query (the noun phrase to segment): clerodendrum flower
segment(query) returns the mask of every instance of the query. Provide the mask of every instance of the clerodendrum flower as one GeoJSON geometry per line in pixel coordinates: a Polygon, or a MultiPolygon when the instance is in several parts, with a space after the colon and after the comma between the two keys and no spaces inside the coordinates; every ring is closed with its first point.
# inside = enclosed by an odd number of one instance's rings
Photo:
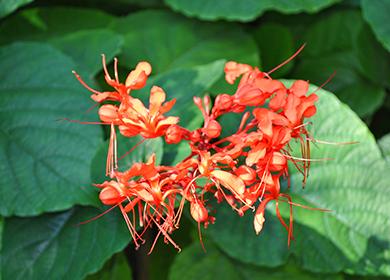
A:
{"type": "Polygon", "coordinates": [[[255,232],[259,235],[265,221],[265,210],[268,203],[274,200],[278,219],[288,232],[288,245],[293,236],[293,205],[302,206],[292,202],[292,198],[280,188],[280,181],[283,177],[288,179],[288,161],[292,163],[303,175],[305,182],[308,175],[311,137],[308,132],[306,119],[312,117],[316,112],[317,94],[309,92],[308,81],[298,80],[291,87],[287,87],[280,81],[272,79],[269,74],[275,70],[266,73],[249,65],[231,61],[225,64],[225,73],[226,81],[231,84],[240,79],[237,89],[233,94],[222,93],[216,96],[213,106],[210,97],[194,97],[194,102],[204,117],[203,126],[191,131],[179,125],[179,118],[175,116],[164,116],[175,105],[175,99],[166,102],[166,94],[159,86],[153,86],[150,91],[149,105],[145,106],[141,100],[132,96],[131,92],[145,86],[152,69],[148,62],[140,62],[122,84],[118,79],[117,60],[114,60],[114,79],[109,75],[103,55],[103,65],[106,81],[114,90],[109,92],[100,92],[92,89],[75,73],[80,82],[92,92],[91,99],[100,104],[99,115],[101,122],[111,126],[111,133],[107,159],[107,174],[111,179],[95,186],[101,189],[99,197],[103,204],[119,207],[136,246],[143,242],[143,234],[148,227],[157,226],[158,232],[152,250],[158,238],[162,235],[165,240],[181,250],[171,237],[171,233],[178,228],[186,200],[190,206],[190,214],[197,223],[205,226],[215,222],[210,202],[214,199],[219,203],[226,202],[241,216],[249,209],[255,212],[253,224],[255,232]],[[116,136],[117,131],[126,137],[141,136],[145,138],[154,138],[163,136],[167,144],[187,143],[192,152],[184,159],[174,166],[157,165],[154,153],[146,163],[136,163],[124,172],[119,172],[117,167],[116,136]],[[242,114],[242,121],[234,134],[220,138],[223,127],[217,118],[228,113],[242,114]],[[295,138],[301,143],[302,157],[292,157],[289,143],[295,138]],[[290,218],[287,223],[280,214],[279,202],[288,203],[290,210],[290,218]],[[145,230],[140,233],[136,230],[137,224],[145,230]]]}

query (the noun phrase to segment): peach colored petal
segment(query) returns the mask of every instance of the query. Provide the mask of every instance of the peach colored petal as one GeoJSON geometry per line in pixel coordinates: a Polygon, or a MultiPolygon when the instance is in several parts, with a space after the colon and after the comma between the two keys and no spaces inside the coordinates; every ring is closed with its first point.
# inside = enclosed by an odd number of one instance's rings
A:
{"type": "Polygon", "coordinates": [[[258,213],[257,211],[254,217],[254,228],[257,235],[260,233],[263,227],[264,221],[265,223],[264,213],[262,212],[258,213]]]}
{"type": "Polygon", "coordinates": [[[151,90],[150,95],[149,101],[150,103],[149,108],[149,112],[151,116],[154,116],[159,111],[162,104],[165,100],[166,99],[166,95],[162,88],[161,88],[157,86],[153,86],[151,90]]]}
{"type": "Polygon", "coordinates": [[[196,222],[198,222],[198,223],[207,221],[208,217],[208,212],[204,205],[199,202],[195,201],[197,202],[191,202],[190,207],[190,211],[191,215],[196,222]]]}
{"type": "Polygon", "coordinates": [[[133,71],[131,71],[126,79],[125,83],[126,87],[137,89],[141,88],[145,85],[147,78],[150,74],[152,69],[150,64],[147,62],[140,62],[133,71]]]}
{"type": "Polygon", "coordinates": [[[246,163],[247,166],[251,166],[257,163],[260,159],[264,158],[264,157],[266,153],[266,146],[264,143],[260,143],[258,144],[248,152],[245,163],[246,163]]]}
{"type": "Polygon", "coordinates": [[[118,107],[115,106],[110,104],[105,104],[100,107],[98,112],[100,119],[104,122],[109,123],[113,123],[117,121],[118,121],[118,107]]]}
{"type": "Polygon", "coordinates": [[[213,171],[209,173],[216,179],[224,186],[234,193],[241,194],[245,193],[245,185],[243,181],[238,177],[226,171],[220,170],[213,170],[213,171]]]}
{"type": "Polygon", "coordinates": [[[253,69],[250,65],[244,64],[240,64],[236,62],[232,61],[230,61],[225,64],[224,72],[225,70],[225,77],[226,81],[230,84],[234,84],[235,80],[240,76],[245,73],[250,71],[253,69]]]}

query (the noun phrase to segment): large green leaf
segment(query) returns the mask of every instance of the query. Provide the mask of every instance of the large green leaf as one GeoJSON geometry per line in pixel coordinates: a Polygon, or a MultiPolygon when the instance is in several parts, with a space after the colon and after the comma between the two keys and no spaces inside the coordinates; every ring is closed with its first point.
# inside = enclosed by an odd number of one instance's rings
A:
{"type": "MultiPolygon", "coordinates": [[[[56,7],[40,8],[35,8],[22,11],[8,18],[1,23],[0,27],[1,35],[0,40],[1,44],[7,44],[12,41],[29,40],[45,40],[48,38],[57,37],[62,35],[69,34],[82,30],[88,30],[106,28],[114,18],[110,15],[99,10],[91,9],[56,7]]],[[[88,41],[84,43],[87,45],[88,41]]]]}
{"type": "Polygon", "coordinates": [[[388,55],[375,40],[372,39],[372,35],[363,20],[360,13],[354,10],[343,10],[329,14],[323,14],[315,23],[311,25],[304,37],[308,45],[302,55],[302,60],[293,74],[294,78],[307,79],[316,84],[321,84],[329,78],[334,71],[336,75],[326,87],[335,92],[340,99],[347,104],[362,117],[369,115],[379,108],[383,102],[385,94],[383,86],[387,83],[388,77],[390,74],[390,66],[387,62],[388,55]]]}
{"type": "MultiPolygon", "coordinates": [[[[4,250],[2,249],[3,245],[3,230],[4,222],[3,217],[0,217],[0,264],[3,262],[3,256],[2,252],[4,250]]],[[[0,280],[2,279],[2,266],[0,265],[0,280]]]]}
{"type": "Polygon", "coordinates": [[[314,13],[335,3],[339,2],[339,0],[314,0],[310,1],[302,0],[289,1],[283,0],[265,0],[261,1],[251,0],[243,0],[239,1],[231,0],[216,0],[212,1],[202,0],[195,1],[177,0],[164,0],[172,9],[183,13],[188,16],[194,16],[206,20],[216,20],[220,19],[244,21],[249,21],[253,20],[268,10],[278,11],[284,13],[296,13],[305,12],[314,13]]]}
{"type": "Polygon", "coordinates": [[[283,228],[279,225],[276,217],[266,214],[267,222],[264,227],[261,235],[257,236],[254,231],[253,226],[253,216],[250,212],[240,218],[231,208],[224,205],[219,205],[216,209],[216,223],[207,229],[207,233],[212,237],[214,241],[227,255],[240,261],[246,263],[262,266],[276,267],[286,263],[289,255],[287,245],[286,234],[283,228]]]}
{"type": "Polygon", "coordinates": [[[390,133],[388,134],[379,139],[378,143],[384,156],[387,161],[390,161],[390,133]]]}
{"type": "Polygon", "coordinates": [[[168,280],[175,280],[186,279],[190,280],[195,279],[202,279],[206,280],[210,279],[224,279],[229,280],[242,279],[231,261],[222,254],[221,254],[219,250],[213,246],[206,243],[207,253],[203,251],[201,246],[198,242],[186,248],[179,254],[176,257],[173,264],[170,269],[168,280]]]}
{"type": "Polygon", "coordinates": [[[123,41],[121,36],[106,28],[113,18],[106,14],[96,10],[92,10],[68,8],[35,8],[29,10],[23,11],[7,20],[0,26],[0,30],[5,36],[0,39],[0,44],[8,44],[14,41],[44,41],[54,46],[72,58],[77,64],[77,71],[86,76],[86,74],[90,79],[102,69],[101,58],[101,54],[106,54],[108,62],[119,52],[123,41]],[[72,18],[72,24],[67,23],[69,18],[72,18]]]}
{"type": "Polygon", "coordinates": [[[336,142],[359,141],[360,144],[341,146],[318,144],[312,147],[311,158],[335,158],[333,160],[312,165],[311,174],[305,189],[300,188],[302,177],[292,168],[290,169],[292,189],[291,191],[295,201],[308,206],[331,209],[329,213],[308,210],[295,207],[294,214],[295,223],[294,230],[296,239],[289,251],[287,247],[287,234],[281,226],[275,223],[274,213],[268,212],[263,231],[259,237],[255,235],[253,227],[253,214],[248,213],[242,218],[226,207],[217,208],[216,224],[210,228],[210,233],[217,244],[230,256],[246,262],[258,265],[276,266],[285,262],[290,254],[294,255],[305,269],[320,272],[332,272],[345,271],[350,273],[375,275],[379,274],[390,275],[390,238],[390,207],[387,202],[390,198],[388,186],[390,179],[384,162],[374,138],[367,128],[351,110],[341,103],[330,93],[319,89],[318,94],[320,98],[317,115],[313,117],[313,136],[317,139],[336,142]]]}
{"type": "Polygon", "coordinates": [[[365,18],[372,28],[379,41],[390,51],[390,27],[388,23],[388,16],[390,12],[390,2],[386,0],[378,0],[374,1],[366,0],[362,0],[362,6],[364,18],[365,18]]]}
{"type": "Polygon", "coordinates": [[[225,23],[213,24],[191,20],[179,15],[165,11],[154,10],[156,11],[142,11],[117,20],[113,22],[112,28],[116,31],[124,36],[125,43],[122,54],[120,56],[120,63],[128,67],[134,67],[138,61],[145,60],[149,61],[153,67],[153,73],[160,73],[172,69],[206,64],[220,59],[235,60],[245,63],[258,64],[258,58],[255,42],[238,25],[225,23]]]}
{"type": "Polygon", "coordinates": [[[72,33],[59,37],[54,38],[48,41],[50,43],[55,47],[71,57],[77,64],[77,71],[81,74],[85,74],[92,79],[102,68],[102,61],[101,54],[105,54],[107,61],[110,61],[114,56],[120,52],[123,41],[121,36],[112,32],[112,31],[104,29],[97,29],[95,30],[85,30],[72,33]]]}
{"type": "MultiPolygon", "coordinates": [[[[313,119],[313,134],[315,138],[333,142],[339,142],[358,141],[360,144],[340,146],[318,144],[318,147],[313,147],[311,155],[314,158],[334,158],[334,160],[312,165],[310,182],[307,189],[295,188],[294,192],[303,196],[305,200],[321,208],[326,208],[334,210],[331,214],[351,228],[369,237],[373,235],[390,241],[390,205],[386,202],[390,197],[390,193],[386,188],[390,180],[390,174],[383,174],[385,166],[382,156],[373,136],[363,122],[359,120],[355,114],[328,92],[319,91],[318,113],[313,119]],[[382,220],[389,215],[389,220],[382,220]],[[361,201],[364,201],[364,207],[362,207],[361,201]]],[[[292,182],[299,186],[299,176],[293,168],[291,174],[292,182]]],[[[311,90],[315,89],[314,85],[311,90]]]]}
{"type": "MultiPolygon", "coordinates": [[[[291,264],[276,269],[262,268],[243,264],[237,261],[232,260],[225,255],[213,245],[206,243],[206,248],[207,252],[203,252],[200,244],[196,243],[184,249],[182,253],[177,255],[173,264],[170,269],[169,280],[190,279],[224,279],[228,280],[239,279],[268,279],[272,280],[291,279],[307,280],[312,279],[331,279],[344,279],[339,275],[318,275],[304,271],[291,264]]],[[[271,250],[268,254],[273,255],[271,250]]]]}
{"type": "MultiPolygon", "coordinates": [[[[157,241],[152,254],[148,257],[147,261],[148,261],[146,269],[150,280],[151,279],[167,280],[169,276],[169,271],[177,256],[182,254],[180,253],[170,244],[167,244],[162,238],[157,241]]],[[[181,248],[185,248],[194,242],[194,240],[198,241],[198,232],[196,227],[194,227],[193,219],[188,217],[189,215],[184,214],[180,221],[180,228],[172,233],[171,237],[181,248]]],[[[189,209],[185,208],[186,213],[189,213],[189,209]]],[[[152,243],[153,239],[148,241],[152,243]]],[[[149,247],[148,245],[145,246],[149,247]]]]}
{"type": "Polygon", "coordinates": [[[87,224],[78,225],[82,222],[101,213],[101,211],[92,208],[78,207],[62,213],[48,214],[33,218],[10,218],[6,220],[3,239],[2,265],[3,279],[82,279],[88,274],[95,272],[101,268],[105,262],[115,253],[121,250],[129,243],[130,236],[122,219],[113,212],[87,224]]]}
{"type": "MultiPolygon", "coordinates": [[[[46,44],[30,43],[17,43],[0,49],[0,93],[2,104],[0,112],[0,126],[1,130],[0,145],[0,158],[3,163],[0,172],[0,213],[5,216],[12,215],[34,215],[47,211],[63,210],[75,204],[91,204],[95,202],[94,190],[90,186],[90,166],[92,158],[101,140],[101,129],[97,126],[89,126],[56,121],[61,118],[68,118],[79,119],[92,104],[84,93],[81,87],[70,72],[76,66],[71,59],[46,44]]],[[[88,119],[95,120],[95,116],[88,119]]]]}
{"type": "Polygon", "coordinates": [[[33,1],[34,0],[0,0],[0,18],[1,18],[11,13],[20,7],[25,5],[33,1]]]}
{"type": "Polygon", "coordinates": [[[117,279],[130,280],[132,279],[132,273],[125,254],[124,253],[121,253],[114,255],[104,266],[101,270],[94,274],[87,277],[86,280],[113,280],[117,279]]]}

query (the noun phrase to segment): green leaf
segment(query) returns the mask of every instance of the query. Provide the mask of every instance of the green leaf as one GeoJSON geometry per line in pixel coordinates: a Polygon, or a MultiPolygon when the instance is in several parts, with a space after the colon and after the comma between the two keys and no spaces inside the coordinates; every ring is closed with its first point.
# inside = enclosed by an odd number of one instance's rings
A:
{"type": "Polygon", "coordinates": [[[378,140],[378,143],[381,150],[383,154],[383,155],[387,161],[390,161],[390,133],[388,134],[387,134],[378,140]]]}
{"type": "MultiPolygon", "coordinates": [[[[152,154],[156,154],[156,164],[160,164],[163,156],[163,142],[161,138],[149,139],[144,139],[139,136],[128,138],[123,136],[117,131],[118,159],[118,167],[120,171],[124,171],[130,168],[134,163],[141,162],[146,162],[152,154]]],[[[109,144],[107,140],[105,143],[102,143],[95,156],[92,161],[91,170],[92,178],[93,182],[100,183],[108,179],[105,177],[106,163],[106,158],[109,144]]]]}
{"type": "Polygon", "coordinates": [[[32,0],[0,0],[0,18],[1,18],[11,13],[20,7],[32,2],[34,1],[32,0]]]}
{"type": "MultiPolygon", "coordinates": [[[[206,248],[207,252],[203,252],[200,244],[195,243],[184,249],[182,253],[178,254],[170,270],[169,280],[186,279],[227,279],[225,280],[242,279],[246,280],[255,279],[267,279],[271,280],[292,279],[306,280],[313,279],[335,279],[344,279],[339,275],[318,275],[304,271],[291,264],[274,269],[245,265],[229,258],[225,255],[212,244],[206,244],[206,248]]],[[[267,253],[272,255],[272,251],[267,253]]]]}
{"type": "Polygon", "coordinates": [[[123,41],[121,36],[106,28],[111,21],[112,17],[100,11],[94,10],[67,8],[36,8],[24,11],[5,21],[0,27],[0,31],[5,34],[4,40],[0,40],[0,44],[7,44],[14,41],[45,41],[71,57],[77,64],[76,70],[85,77],[87,74],[90,79],[102,69],[101,54],[105,54],[108,62],[120,51],[123,41]],[[67,23],[69,18],[72,18],[72,24],[67,23]]]}
{"type": "Polygon", "coordinates": [[[384,101],[386,94],[385,89],[372,83],[365,81],[359,81],[354,84],[352,84],[347,87],[341,89],[337,92],[337,96],[344,102],[348,104],[359,116],[366,116],[377,110],[381,106],[384,101]]]}
{"type": "MultiPolygon", "coordinates": [[[[283,25],[274,23],[267,23],[261,25],[253,31],[253,34],[260,51],[261,58],[263,71],[267,72],[274,68],[287,59],[295,52],[294,40],[293,35],[287,27],[283,25]]],[[[273,78],[281,77],[290,71],[295,61],[291,61],[291,62],[281,68],[271,76],[275,77],[273,78]]]]}
{"type": "Polygon", "coordinates": [[[216,20],[223,19],[228,20],[249,21],[253,20],[263,14],[265,11],[272,10],[284,13],[292,14],[304,12],[314,13],[331,5],[340,1],[338,0],[315,0],[311,1],[299,0],[294,1],[276,0],[265,0],[261,1],[251,0],[243,0],[239,1],[231,0],[216,0],[212,1],[202,0],[195,1],[177,0],[165,0],[166,3],[174,10],[191,17],[197,17],[204,20],[216,20]]]}
{"type": "Polygon", "coordinates": [[[181,253],[177,255],[172,266],[171,266],[168,279],[172,280],[189,279],[187,280],[198,279],[208,280],[215,279],[235,280],[241,279],[239,273],[229,259],[224,256],[218,249],[213,246],[209,246],[206,242],[207,253],[205,253],[199,243],[195,243],[192,245],[184,249],[181,253]]]}
{"type": "MultiPolygon", "coordinates": [[[[88,97],[83,94],[82,88],[70,72],[75,66],[71,59],[46,44],[30,43],[17,43],[0,49],[0,97],[3,105],[0,112],[0,158],[4,164],[0,170],[0,213],[5,216],[14,215],[26,216],[39,214],[43,212],[67,209],[75,204],[92,205],[95,201],[95,193],[90,184],[90,166],[92,158],[101,140],[101,131],[99,127],[57,121],[62,118],[80,119],[82,115],[91,105],[88,97]]],[[[93,121],[95,117],[88,117],[93,121]]]]}
{"type": "Polygon", "coordinates": [[[253,228],[253,214],[248,213],[241,217],[230,208],[222,204],[216,207],[216,222],[207,229],[207,233],[212,237],[214,242],[230,257],[234,258],[242,262],[262,266],[276,267],[286,263],[289,255],[287,244],[286,233],[275,216],[266,214],[267,221],[264,226],[261,234],[257,236],[253,228]]]}
{"type": "Polygon", "coordinates": [[[154,74],[177,68],[184,68],[211,63],[216,60],[222,59],[239,61],[243,63],[258,64],[258,59],[256,46],[252,38],[245,33],[238,25],[225,23],[212,24],[191,20],[179,15],[165,11],[154,10],[156,11],[142,11],[114,21],[112,27],[117,32],[123,35],[125,41],[123,51],[119,58],[121,64],[129,68],[135,66],[140,60],[148,60],[152,65],[154,74]],[[161,32],[165,30],[168,32],[161,32]]]}
{"type": "MultiPolygon", "coordinates": [[[[181,254],[170,244],[164,242],[163,238],[160,238],[157,242],[154,248],[152,254],[148,258],[148,263],[146,269],[150,280],[151,279],[167,280],[169,276],[169,270],[171,267],[177,256],[181,254]]],[[[188,217],[185,213],[180,220],[180,229],[172,233],[171,238],[182,248],[186,247],[193,243],[195,237],[198,242],[197,228],[194,226],[192,218],[188,218],[188,217]]],[[[152,243],[153,239],[148,241],[152,243]]],[[[186,208],[187,213],[190,211],[186,208]]],[[[149,244],[145,246],[150,247],[149,244]]]]}
{"type": "MultiPolygon", "coordinates": [[[[274,212],[267,212],[265,225],[260,235],[256,237],[253,227],[253,213],[248,213],[241,218],[226,206],[217,209],[216,224],[210,227],[209,231],[217,245],[230,256],[245,262],[258,265],[275,266],[285,263],[291,253],[305,269],[318,272],[336,272],[343,271],[354,274],[371,275],[390,275],[390,243],[389,204],[390,194],[386,188],[390,179],[383,160],[374,138],[367,128],[351,110],[341,103],[330,93],[319,89],[318,113],[312,118],[313,126],[311,133],[316,139],[334,142],[342,142],[359,141],[359,144],[341,146],[327,145],[319,143],[312,147],[311,158],[333,158],[334,160],[312,164],[310,176],[305,188],[301,188],[301,176],[294,168],[290,168],[292,194],[295,202],[317,208],[329,209],[332,211],[327,213],[294,207],[294,233],[295,239],[292,243],[291,250],[287,249],[287,233],[276,220],[274,212]]],[[[292,147],[298,149],[297,144],[292,147]]],[[[317,88],[312,86],[310,90],[317,88]]]]}
{"type": "Polygon", "coordinates": [[[390,50],[390,27],[388,23],[388,16],[390,12],[390,2],[386,0],[368,1],[370,0],[362,0],[362,5],[363,15],[365,19],[370,25],[378,39],[389,52],[390,50]]]}
{"type": "Polygon", "coordinates": [[[109,261],[105,263],[104,267],[101,270],[94,274],[87,277],[86,280],[105,280],[122,279],[131,280],[132,278],[132,273],[125,254],[123,253],[119,253],[115,255],[109,260],[109,261]]]}
{"type": "Polygon", "coordinates": [[[360,62],[359,69],[362,74],[368,79],[374,83],[380,85],[388,87],[390,86],[389,75],[390,77],[390,64],[387,62],[390,61],[390,53],[384,49],[376,39],[368,26],[364,25],[359,32],[356,44],[356,48],[357,56],[360,62]]]}
{"type": "MultiPolygon", "coordinates": [[[[3,253],[2,255],[3,249],[3,233],[4,221],[3,217],[0,217],[0,264],[3,262],[3,253]]],[[[2,266],[0,265],[0,280],[2,279],[3,272],[2,271],[2,266]]]]}
{"type": "Polygon", "coordinates": [[[102,29],[98,29],[94,30],[85,30],[76,32],[49,40],[52,45],[66,54],[70,56],[73,60],[77,62],[77,71],[81,74],[85,74],[92,78],[102,69],[102,61],[101,54],[105,54],[107,61],[110,61],[114,56],[120,52],[123,41],[121,36],[112,32],[113,31],[102,29]],[[87,46],[85,42],[88,42],[87,46]]]}
{"type": "Polygon", "coordinates": [[[385,172],[386,167],[374,138],[365,125],[355,114],[328,92],[320,90],[319,95],[318,113],[313,118],[313,136],[317,139],[333,142],[359,141],[360,144],[339,146],[319,144],[311,149],[311,158],[333,158],[333,160],[311,165],[310,177],[304,190],[299,187],[302,178],[293,167],[290,171],[294,197],[299,203],[325,209],[331,209],[331,213],[324,213],[296,208],[294,218],[303,227],[295,234],[302,237],[297,243],[297,255],[301,256],[301,260],[305,268],[316,271],[336,271],[343,270],[351,273],[375,275],[380,274],[390,275],[390,266],[382,264],[389,263],[390,235],[390,228],[386,217],[390,212],[390,208],[386,202],[390,197],[390,193],[385,191],[388,185],[389,177],[385,172]],[[324,254],[310,254],[314,247],[319,248],[324,254]],[[335,257],[327,258],[328,254],[335,257]],[[316,232],[308,237],[310,232],[316,232]]]}
{"type": "Polygon", "coordinates": [[[8,18],[1,23],[0,27],[1,35],[0,40],[1,44],[7,44],[10,42],[24,40],[36,40],[40,41],[84,30],[103,29],[107,27],[114,18],[110,15],[100,11],[101,10],[64,7],[43,7],[39,8],[35,8],[22,11],[8,18]],[[71,24],[68,19],[72,19],[71,24]]]}
{"type": "Polygon", "coordinates": [[[62,213],[48,214],[33,218],[10,218],[6,220],[4,230],[2,260],[3,278],[8,279],[63,279],[71,277],[73,279],[83,279],[87,274],[97,272],[109,258],[115,253],[122,250],[128,243],[130,237],[126,229],[125,223],[113,212],[87,224],[79,225],[77,224],[101,213],[98,209],[78,207],[62,213]]]}
{"type": "MultiPolygon", "coordinates": [[[[2,240],[3,230],[3,217],[0,217],[0,240],[2,240]]],[[[0,253],[2,250],[2,242],[0,242],[0,253]]]]}
{"type": "Polygon", "coordinates": [[[162,0],[117,0],[117,2],[124,4],[134,4],[134,5],[147,8],[148,7],[158,7],[162,6],[162,0]]]}
{"type": "Polygon", "coordinates": [[[170,145],[171,144],[165,144],[163,159],[163,164],[166,165],[172,165],[172,166],[177,164],[183,160],[192,153],[191,148],[186,141],[183,141],[178,144],[174,144],[170,145]]]}
{"type": "MultiPolygon", "coordinates": [[[[255,279],[259,279],[282,280],[286,279],[297,280],[312,280],[316,279],[337,280],[341,280],[345,278],[340,274],[317,274],[308,272],[303,270],[291,261],[289,261],[287,265],[280,267],[272,269],[268,268],[249,265],[238,264],[239,270],[242,275],[242,279],[248,279],[246,280],[255,279]]],[[[237,262],[233,264],[237,266],[237,262]]]]}
{"type": "MultiPolygon", "coordinates": [[[[382,218],[390,214],[390,206],[385,202],[386,198],[390,199],[390,193],[382,190],[390,180],[389,174],[383,174],[384,163],[379,149],[373,136],[363,122],[351,111],[328,92],[319,90],[318,114],[313,117],[313,134],[316,139],[334,142],[341,142],[358,141],[359,143],[355,145],[336,146],[319,144],[311,150],[311,158],[333,158],[334,160],[312,165],[311,176],[308,187],[303,190],[299,188],[294,188],[294,193],[304,196],[305,200],[321,208],[325,208],[334,210],[330,215],[334,215],[341,221],[355,230],[367,236],[374,235],[381,238],[390,240],[390,221],[383,223],[382,218]],[[363,209],[359,200],[364,198],[365,203],[363,209]],[[348,196],[353,189],[353,198],[348,196]]],[[[292,182],[299,186],[299,176],[294,168],[290,172],[292,182]]],[[[316,89],[312,85],[311,90],[316,89]]]]}
{"type": "Polygon", "coordinates": [[[386,61],[387,54],[382,49],[371,37],[370,33],[359,12],[354,10],[340,10],[329,15],[325,14],[319,17],[318,21],[311,25],[304,37],[305,41],[309,43],[302,55],[302,60],[295,70],[292,76],[302,79],[308,80],[315,84],[322,84],[336,71],[336,75],[326,87],[337,94],[340,99],[347,104],[362,117],[368,116],[374,112],[380,107],[384,100],[385,94],[383,87],[386,83],[387,78],[390,74],[390,66],[386,61]]]}
{"type": "MultiPolygon", "coordinates": [[[[336,272],[343,271],[350,274],[369,275],[390,275],[389,257],[390,249],[390,242],[381,240],[374,236],[370,236],[357,232],[354,227],[349,226],[344,223],[335,215],[296,208],[294,210],[294,217],[297,222],[294,226],[296,240],[292,245],[292,253],[305,269],[318,272],[336,272]]],[[[306,205],[311,205],[297,195],[292,198],[297,202],[306,205]]]]}

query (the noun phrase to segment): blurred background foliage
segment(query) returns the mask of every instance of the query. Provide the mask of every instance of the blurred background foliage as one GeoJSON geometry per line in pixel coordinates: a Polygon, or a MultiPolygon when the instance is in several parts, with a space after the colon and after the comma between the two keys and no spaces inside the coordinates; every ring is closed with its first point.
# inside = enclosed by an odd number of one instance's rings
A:
{"type": "MultiPolygon", "coordinates": [[[[390,275],[390,94],[390,0],[315,0],[311,1],[261,0],[111,0],[0,0],[0,193],[1,279],[8,279],[345,279],[387,279],[390,275]],[[305,42],[306,46],[300,56],[273,74],[275,78],[308,80],[315,85],[320,86],[335,72],[334,78],[319,93],[318,113],[313,120],[312,132],[316,139],[331,141],[359,141],[358,145],[340,146],[313,146],[313,158],[333,157],[333,161],[314,165],[306,188],[302,191],[299,174],[291,173],[292,187],[291,194],[298,203],[332,210],[329,214],[295,207],[295,241],[287,248],[287,234],[276,220],[275,213],[268,211],[264,231],[257,237],[252,228],[251,212],[240,218],[229,207],[216,205],[216,223],[202,232],[207,252],[203,252],[199,243],[197,225],[185,217],[183,225],[172,237],[184,248],[180,254],[160,240],[151,256],[147,253],[156,233],[152,229],[148,234],[148,243],[136,252],[119,213],[113,211],[90,223],[78,225],[104,211],[91,184],[104,180],[104,164],[107,144],[105,130],[98,126],[85,126],[58,120],[65,118],[92,121],[96,120],[96,108],[88,111],[94,104],[70,72],[75,69],[88,83],[99,89],[105,89],[100,53],[105,53],[109,61],[118,56],[122,80],[140,59],[153,64],[153,76],[139,96],[144,96],[152,84],[163,86],[170,98],[176,97],[178,101],[172,113],[181,116],[181,123],[193,129],[203,122],[192,101],[192,95],[234,93],[223,80],[223,63],[232,60],[259,66],[264,71],[270,70],[290,56],[305,42]]],[[[164,164],[173,163],[186,155],[185,146],[166,146],[158,139],[144,143],[121,163],[122,169],[144,159],[153,151],[164,164]]],[[[125,138],[119,152],[124,153],[139,140],[125,138]]],[[[239,120],[227,117],[224,121],[227,130],[234,128],[239,120]]]]}

